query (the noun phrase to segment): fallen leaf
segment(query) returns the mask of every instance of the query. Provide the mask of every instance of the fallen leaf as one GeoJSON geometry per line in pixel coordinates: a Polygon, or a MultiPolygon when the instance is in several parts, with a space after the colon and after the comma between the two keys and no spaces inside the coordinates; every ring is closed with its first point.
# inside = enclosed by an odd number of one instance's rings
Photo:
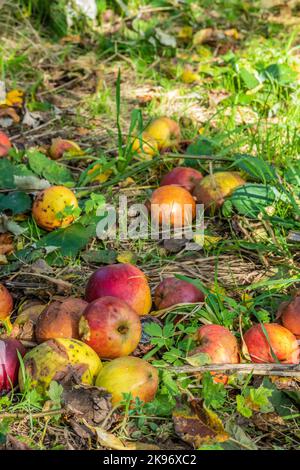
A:
{"type": "Polygon", "coordinates": [[[212,444],[218,442],[223,442],[229,440],[229,435],[225,430],[222,423],[216,414],[207,408],[205,406],[202,400],[195,399],[190,402],[177,401],[176,405],[173,412],[173,421],[176,433],[183,441],[188,443],[196,449],[205,443],[206,444],[212,444]]]}
{"type": "Polygon", "coordinates": [[[194,35],[193,40],[193,45],[195,46],[200,45],[212,39],[214,31],[213,28],[206,28],[199,31],[194,35]]]}
{"type": "Polygon", "coordinates": [[[15,89],[17,90],[12,90],[10,91],[6,94],[5,105],[9,107],[22,107],[24,99],[24,92],[21,90],[19,90],[15,89]]]}
{"type": "Polygon", "coordinates": [[[97,435],[99,442],[103,447],[115,450],[131,451],[134,450],[160,450],[160,448],[153,444],[149,444],[141,442],[128,442],[124,441],[124,443],[117,437],[101,428],[98,427],[94,429],[97,435]]]}
{"type": "Polygon", "coordinates": [[[182,73],[181,78],[182,81],[187,84],[195,83],[200,81],[200,76],[192,70],[188,68],[185,68],[182,73]]]}
{"type": "Polygon", "coordinates": [[[190,26],[182,26],[184,27],[180,28],[177,34],[177,37],[182,40],[191,39],[193,34],[193,28],[190,26]]]}
{"type": "Polygon", "coordinates": [[[126,263],[135,264],[136,262],[136,256],[133,252],[129,251],[124,251],[120,253],[119,253],[117,257],[117,261],[120,263],[126,263]]]}

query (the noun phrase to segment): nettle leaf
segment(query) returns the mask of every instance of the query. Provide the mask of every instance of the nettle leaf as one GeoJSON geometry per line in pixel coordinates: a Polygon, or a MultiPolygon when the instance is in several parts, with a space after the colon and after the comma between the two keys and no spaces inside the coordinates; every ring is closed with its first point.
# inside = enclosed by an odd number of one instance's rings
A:
{"type": "Polygon", "coordinates": [[[18,191],[16,192],[12,192],[6,195],[0,195],[0,211],[11,210],[13,215],[23,213],[29,211],[31,208],[32,202],[30,196],[26,193],[18,191]]]}
{"type": "Polygon", "coordinates": [[[277,178],[275,170],[270,164],[263,160],[259,158],[248,155],[237,155],[238,159],[235,163],[235,166],[249,174],[250,176],[260,182],[265,183],[276,182],[277,178]]]}
{"type": "MultiPolygon", "coordinates": [[[[257,184],[253,184],[249,183],[237,188],[228,200],[237,212],[250,218],[256,218],[260,212],[265,212],[266,209],[274,204],[278,198],[278,191],[274,187],[267,185],[257,184]]],[[[226,210],[226,203],[225,208],[226,210]]]]}
{"type": "Polygon", "coordinates": [[[14,175],[14,166],[9,160],[5,159],[1,158],[3,159],[0,159],[0,189],[11,189],[15,188],[14,178],[13,173],[14,175]]]}
{"type": "Polygon", "coordinates": [[[71,172],[63,165],[46,157],[45,155],[35,150],[31,150],[33,151],[28,152],[28,160],[31,170],[39,176],[43,177],[51,183],[60,184],[73,183],[74,181],[71,172]]]}

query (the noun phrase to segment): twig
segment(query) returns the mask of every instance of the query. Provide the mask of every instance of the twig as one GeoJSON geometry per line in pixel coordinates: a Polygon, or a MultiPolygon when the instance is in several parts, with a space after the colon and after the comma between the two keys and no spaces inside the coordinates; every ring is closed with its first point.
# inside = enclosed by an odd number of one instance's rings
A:
{"type": "MultiPolygon", "coordinates": [[[[73,284],[63,280],[50,277],[49,276],[38,273],[32,273],[28,272],[24,273],[21,272],[17,274],[22,275],[39,277],[57,285],[61,287],[68,288],[72,288],[73,286],[73,284]]],[[[7,284],[13,284],[8,281],[7,284]]]]}
{"type": "Polygon", "coordinates": [[[169,370],[178,373],[190,373],[201,372],[203,373],[209,371],[218,372],[222,372],[230,374],[237,373],[242,373],[247,374],[251,373],[254,375],[272,375],[286,377],[291,377],[300,378],[300,365],[288,364],[272,364],[268,363],[254,364],[233,364],[227,363],[225,364],[217,364],[207,365],[196,367],[191,366],[173,367],[169,368],[169,370]]]}
{"type": "Polygon", "coordinates": [[[65,411],[62,407],[61,409],[52,410],[43,412],[31,413],[17,413],[19,412],[13,413],[1,413],[0,416],[0,420],[6,418],[24,419],[25,418],[40,418],[48,416],[52,416],[56,415],[61,414],[65,411]]]}

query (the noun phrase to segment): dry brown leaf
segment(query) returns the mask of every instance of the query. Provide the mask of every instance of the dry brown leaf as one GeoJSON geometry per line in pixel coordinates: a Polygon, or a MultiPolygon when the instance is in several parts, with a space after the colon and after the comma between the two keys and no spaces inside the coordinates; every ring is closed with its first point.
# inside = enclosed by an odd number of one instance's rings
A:
{"type": "Polygon", "coordinates": [[[12,254],[10,253],[12,253],[14,249],[13,244],[13,238],[12,234],[11,234],[7,232],[7,233],[0,234],[0,255],[12,254]]]}
{"type": "Polygon", "coordinates": [[[115,450],[129,451],[136,450],[160,450],[160,448],[153,444],[149,444],[141,442],[128,442],[124,441],[124,443],[117,437],[113,434],[106,431],[102,427],[97,427],[93,429],[96,432],[99,442],[103,447],[115,450]]]}
{"type": "Polygon", "coordinates": [[[213,28],[206,28],[199,31],[194,35],[193,40],[193,45],[195,46],[200,45],[212,39],[214,32],[213,28]]]}
{"type": "Polygon", "coordinates": [[[222,423],[216,414],[212,411],[206,408],[201,400],[193,400],[189,402],[178,401],[173,413],[173,421],[176,433],[182,440],[197,449],[204,444],[210,444],[218,442],[223,442],[229,439],[229,435],[225,431],[222,423]]]}

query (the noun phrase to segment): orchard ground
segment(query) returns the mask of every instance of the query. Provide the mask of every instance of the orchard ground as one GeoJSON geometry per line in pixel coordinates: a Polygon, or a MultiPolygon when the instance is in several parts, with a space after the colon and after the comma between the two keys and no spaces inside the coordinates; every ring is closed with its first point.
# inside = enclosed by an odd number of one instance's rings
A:
{"type": "MultiPolygon", "coordinates": [[[[214,294],[205,305],[193,305],[160,312],[156,317],[164,323],[148,330],[155,348],[145,355],[163,369],[159,394],[154,402],[144,407],[139,402],[133,410],[127,405],[122,420],[115,423],[108,418],[109,431],[120,439],[154,443],[163,449],[189,448],[190,443],[198,448],[287,449],[299,448],[299,383],[293,378],[277,379],[235,375],[227,386],[214,383],[208,374],[200,387],[191,374],[171,373],[171,368],[186,366],[183,338],[207,320],[232,328],[239,334],[251,326],[253,320],[274,321],[279,304],[289,298],[299,287],[300,224],[299,195],[300,56],[299,51],[300,12],[294,1],[269,7],[268,2],[215,1],[212,9],[210,1],[175,3],[166,1],[156,2],[128,1],[125,9],[107,4],[94,28],[83,20],[68,31],[58,26],[60,15],[48,16],[46,24],[41,24],[37,15],[30,16],[29,1],[7,2],[0,9],[0,79],[7,91],[20,89],[25,92],[25,100],[16,110],[18,118],[0,114],[0,124],[10,136],[16,150],[11,152],[11,162],[26,165],[21,176],[34,177],[71,186],[80,201],[79,220],[68,229],[46,235],[22,210],[24,199],[15,199],[11,215],[0,195],[0,203],[5,215],[0,215],[1,232],[7,232],[8,222],[13,222],[14,236],[9,241],[0,238],[0,278],[13,293],[17,306],[30,297],[44,301],[66,295],[82,296],[87,279],[100,265],[118,262],[136,263],[147,275],[153,289],[165,275],[182,275],[196,280],[214,294]],[[102,240],[94,234],[95,214],[105,203],[117,206],[119,196],[125,196],[130,204],[145,204],[165,174],[175,166],[193,166],[205,175],[217,170],[241,172],[251,186],[247,201],[241,192],[226,202],[221,209],[205,216],[202,250],[194,250],[183,240],[123,239],[119,237],[102,240]],[[210,411],[217,414],[230,438],[225,442],[218,442],[218,437],[207,445],[202,439],[181,441],[175,428],[179,418],[171,415],[178,397],[187,395],[190,399],[201,400],[210,411]],[[168,115],[180,124],[182,136],[179,147],[147,159],[131,151],[132,135],[145,128],[150,119],[168,115]],[[74,141],[83,151],[84,155],[62,157],[57,166],[34,166],[35,156],[59,137],[74,141]],[[179,315],[183,321],[173,322],[179,315]],[[11,245],[8,251],[1,247],[11,245]]],[[[46,413],[61,406],[61,394],[54,386],[46,404],[35,391],[0,398],[0,446],[37,448],[110,448],[110,436],[100,442],[91,439],[87,431],[60,420],[61,414],[46,413]]],[[[1,167],[0,192],[7,195],[7,169],[1,167]]]]}

